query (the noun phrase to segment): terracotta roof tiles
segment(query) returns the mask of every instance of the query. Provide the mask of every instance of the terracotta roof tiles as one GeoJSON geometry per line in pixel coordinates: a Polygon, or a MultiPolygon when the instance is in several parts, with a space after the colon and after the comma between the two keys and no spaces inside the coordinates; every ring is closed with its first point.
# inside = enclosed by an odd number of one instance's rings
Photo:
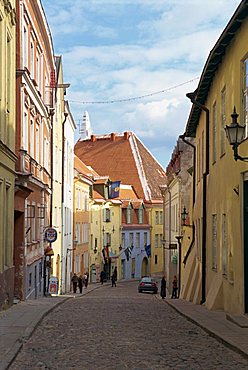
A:
{"type": "Polygon", "coordinates": [[[166,184],[166,178],[165,171],[139,139],[131,132],[127,132],[123,134],[113,134],[98,136],[92,135],[91,139],[85,140],[79,140],[75,145],[75,154],[87,165],[89,165],[95,169],[100,176],[109,176],[112,181],[121,180],[122,183],[132,185],[138,197],[139,198],[149,200],[161,199],[162,198],[159,186],[166,184]]]}

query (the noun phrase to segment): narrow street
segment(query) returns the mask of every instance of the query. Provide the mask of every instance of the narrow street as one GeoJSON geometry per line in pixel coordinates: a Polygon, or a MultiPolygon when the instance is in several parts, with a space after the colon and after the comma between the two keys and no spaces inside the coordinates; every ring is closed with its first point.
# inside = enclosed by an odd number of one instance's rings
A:
{"type": "Polygon", "coordinates": [[[176,312],[164,301],[157,295],[137,293],[137,282],[117,282],[117,288],[106,285],[83,296],[67,301],[48,314],[23,348],[10,368],[11,370],[46,369],[83,369],[87,370],[94,369],[135,369],[139,370],[146,369],[199,369],[210,370],[223,369],[238,370],[247,369],[247,360],[240,355],[230,350],[176,312]]]}

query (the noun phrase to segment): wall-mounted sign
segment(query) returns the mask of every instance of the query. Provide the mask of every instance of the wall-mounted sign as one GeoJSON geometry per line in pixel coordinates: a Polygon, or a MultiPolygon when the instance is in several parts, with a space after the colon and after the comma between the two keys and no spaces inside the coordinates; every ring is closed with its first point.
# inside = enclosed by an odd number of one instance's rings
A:
{"type": "Polygon", "coordinates": [[[45,240],[49,242],[50,243],[52,243],[56,241],[57,239],[57,233],[56,229],[50,227],[45,230],[45,240]]]}
{"type": "Polygon", "coordinates": [[[53,276],[51,276],[49,280],[49,294],[58,294],[58,278],[53,276]]]}

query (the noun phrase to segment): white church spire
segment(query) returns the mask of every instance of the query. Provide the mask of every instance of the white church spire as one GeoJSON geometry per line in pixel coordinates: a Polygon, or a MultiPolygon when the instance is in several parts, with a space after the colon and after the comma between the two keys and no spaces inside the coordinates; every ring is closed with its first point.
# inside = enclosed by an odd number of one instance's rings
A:
{"type": "Polygon", "coordinates": [[[87,111],[85,111],[83,115],[83,119],[81,124],[80,127],[80,138],[81,140],[88,139],[90,138],[93,132],[91,126],[89,115],[87,111]]]}

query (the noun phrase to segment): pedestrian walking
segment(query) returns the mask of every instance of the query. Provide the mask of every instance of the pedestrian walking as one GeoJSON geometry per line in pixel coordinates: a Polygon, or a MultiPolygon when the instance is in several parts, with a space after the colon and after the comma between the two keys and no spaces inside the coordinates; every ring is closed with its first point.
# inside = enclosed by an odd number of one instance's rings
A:
{"type": "Polygon", "coordinates": [[[101,271],[100,276],[100,281],[102,285],[105,279],[106,279],[106,275],[104,271],[101,271]]]}
{"type": "Polygon", "coordinates": [[[113,288],[115,286],[116,288],[116,280],[114,272],[111,277],[112,285],[113,288]]]}
{"type": "Polygon", "coordinates": [[[172,284],[172,294],[171,298],[178,298],[177,294],[178,288],[178,283],[176,275],[175,274],[172,284]]]}
{"type": "Polygon", "coordinates": [[[84,275],[84,285],[86,289],[88,285],[89,275],[87,271],[84,275]]]}
{"type": "Polygon", "coordinates": [[[160,294],[163,300],[166,296],[166,280],[164,275],[161,280],[161,287],[160,294]]]}
{"type": "Polygon", "coordinates": [[[76,274],[75,272],[71,280],[73,285],[73,292],[76,293],[77,289],[78,282],[78,278],[76,274]]]}
{"type": "Polygon", "coordinates": [[[78,285],[80,293],[82,294],[83,286],[83,278],[81,274],[78,278],[78,285]]]}

